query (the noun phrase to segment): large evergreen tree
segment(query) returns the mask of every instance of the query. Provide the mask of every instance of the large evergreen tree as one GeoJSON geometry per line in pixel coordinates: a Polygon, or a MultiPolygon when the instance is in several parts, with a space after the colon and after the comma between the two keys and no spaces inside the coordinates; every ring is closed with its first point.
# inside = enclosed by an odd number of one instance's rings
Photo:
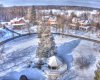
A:
{"type": "Polygon", "coordinates": [[[40,27],[41,35],[40,42],[39,42],[37,50],[37,56],[40,58],[38,59],[47,58],[55,54],[56,52],[54,39],[51,33],[50,27],[48,26],[42,26],[40,27]]]}
{"type": "Polygon", "coordinates": [[[34,24],[36,20],[36,11],[34,6],[30,7],[28,9],[27,15],[27,19],[28,19],[30,23],[34,24]]]}

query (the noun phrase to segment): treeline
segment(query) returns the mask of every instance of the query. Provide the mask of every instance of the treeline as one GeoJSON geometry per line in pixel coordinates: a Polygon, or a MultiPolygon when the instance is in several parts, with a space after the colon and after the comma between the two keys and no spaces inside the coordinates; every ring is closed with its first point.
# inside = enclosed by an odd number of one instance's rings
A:
{"type": "Polygon", "coordinates": [[[24,7],[20,6],[16,6],[18,7],[0,7],[0,21],[8,21],[16,17],[22,17],[26,15],[27,13],[27,11],[28,7],[22,6],[24,7]]]}
{"type": "Polygon", "coordinates": [[[59,6],[53,5],[49,5],[47,6],[34,6],[38,9],[60,9],[65,10],[63,9],[68,10],[81,10],[88,11],[86,10],[90,11],[95,10],[93,9],[98,10],[100,11],[100,9],[98,8],[85,7],[81,6],[59,6]]]}
{"type": "MultiPolygon", "coordinates": [[[[16,17],[21,17],[26,16],[28,12],[28,8],[32,7],[30,6],[20,6],[6,7],[2,7],[1,5],[0,10],[0,21],[8,21],[16,17]]],[[[86,10],[90,11],[96,9],[96,10],[100,10],[100,9],[96,8],[84,7],[70,6],[35,6],[35,9],[41,10],[46,9],[56,9],[65,10],[63,9],[68,10],[81,10],[88,11],[86,10]]]]}

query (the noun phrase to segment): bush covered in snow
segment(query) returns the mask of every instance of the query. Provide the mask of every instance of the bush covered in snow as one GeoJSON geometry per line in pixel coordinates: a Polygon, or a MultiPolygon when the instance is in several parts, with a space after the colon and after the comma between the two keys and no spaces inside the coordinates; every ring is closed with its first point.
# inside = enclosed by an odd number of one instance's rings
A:
{"type": "Polygon", "coordinates": [[[91,65],[96,61],[96,59],[94,55],[90,54],[91,55],[84,56],[84,55],[77,58],[76,59],[75,63],[77,64],[80,69],[87,68],[91,65]]]}

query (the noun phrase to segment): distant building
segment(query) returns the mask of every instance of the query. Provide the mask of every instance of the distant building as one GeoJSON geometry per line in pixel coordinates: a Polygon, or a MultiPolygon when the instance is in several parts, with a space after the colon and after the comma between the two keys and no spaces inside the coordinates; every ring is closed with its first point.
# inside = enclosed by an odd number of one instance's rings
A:
{"type": "Polygon", "coordinates": [[[21,18],[15,18],[11,20],[10,19],[10,24],[15,28],[19,28],[19,29],[24,26],[26,26],[27,23],[29,23],[29,20],[27,20],[23,17],[21,18]]]}
{"type": "Polygon", "coordinates": [[[53,16],[54,17],[50,17],[48,20],[48,24],[51,25],[56,25],[57,23],[57,17],[53,16]]]}

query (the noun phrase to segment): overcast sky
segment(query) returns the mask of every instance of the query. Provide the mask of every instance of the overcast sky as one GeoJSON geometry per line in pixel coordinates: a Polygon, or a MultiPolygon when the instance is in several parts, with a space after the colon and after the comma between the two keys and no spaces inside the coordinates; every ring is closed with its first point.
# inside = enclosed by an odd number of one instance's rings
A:
{"type": "Polygon", "coordinates": [[[75,6],[76,5],[81,6],[85,6],[96,7],[100,8],[100,0],[0,0],[0,4],[3,4],[5,6],[18,6],[31,5],[74,5],[75,6]]]}
{"type": "Polygon", "coordinates": [[[33,1],[35,0],[0,0],[0,3],[4,5],[4,6],[8,6],[19,5],[30,5],[35,2],[33,1]]]}
{"type": "Polygon", "coordinates": [[[59,2],[57,1],[62,2],[67,0],[0,0],[0,3],[4,5],[5,6],[19,5],[35,5],[33,4],[39,5],[37,4],[44,5],[57,3],[59,2]]]}

